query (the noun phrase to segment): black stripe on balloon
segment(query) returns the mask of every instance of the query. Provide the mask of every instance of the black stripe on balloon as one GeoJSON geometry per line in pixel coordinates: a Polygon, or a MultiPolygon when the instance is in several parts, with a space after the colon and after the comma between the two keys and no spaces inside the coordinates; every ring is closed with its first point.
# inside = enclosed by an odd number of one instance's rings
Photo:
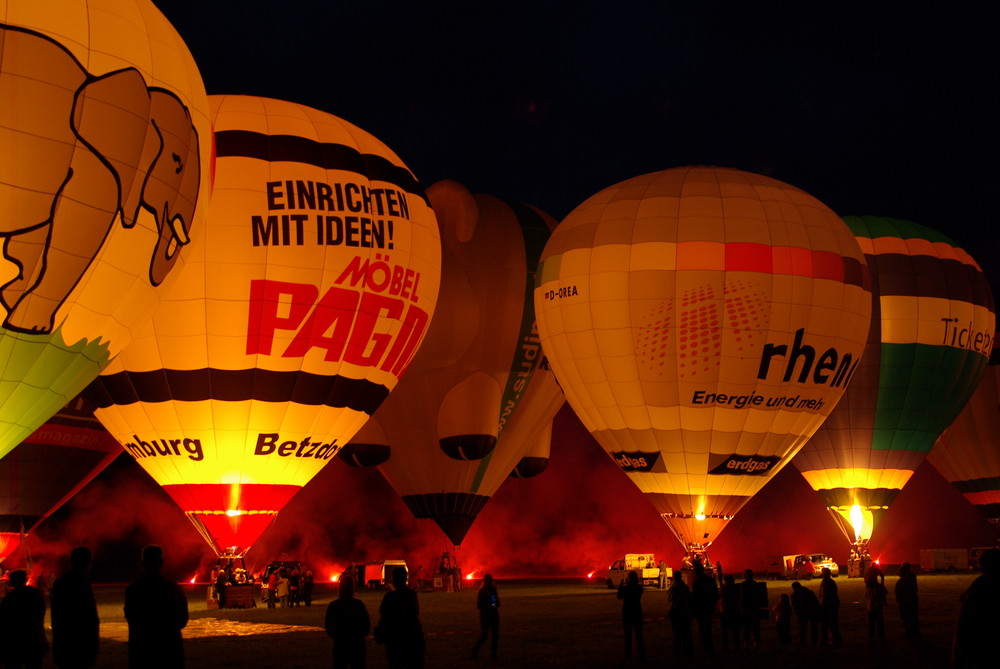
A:
{"type": "Polygon", "coordinates": [[[350,409],[372,415],[388,395],[389,389],[383,385],[360,379],[312,374],[304,372],[280,372],[256,369],[242,370],[199,369],[195,370],[157,370],[146,372],[122,372],[98,377],[86,390],[86,397],[99,408],[138,403],[156,403],[170,401],[202,401],[211,399],[234,402],[252,400],[271,402],[292,402],[305,405],[350,409]]]}
{"type": "Polygon", "coordinates": [[[361,153],[355,149],[341,144],[318,142],[304,137],[285,135],[269,135],[245,130],[224,130],[215,133],[216,158],[239,157],[252,158],[270,162],[294,162],[312,165],[323,169],[350,171],[374,180],[391,183],[403,190],[421,198],[429,204],[429,200],[416,179],[406,168],[395,164],[382,156],[361,153]]]}
{"type": "Polygon", "coordinates": [[[953,482],[953,486],[962,493],[973,493],[986,492],[1000,490],[1000,477],[984,477],[986,478],[973,479],[953,482]]]}
{"type": "Polygon", "coordinates": [[[878,295],[884,296],[906,296],[940,298],[962,301],[994,311],[993,299],[986,276],[974,266],[952,259],[944,259],[923,255],[911,255],[888,253],[865,256],[874,275],[878,295]]]}

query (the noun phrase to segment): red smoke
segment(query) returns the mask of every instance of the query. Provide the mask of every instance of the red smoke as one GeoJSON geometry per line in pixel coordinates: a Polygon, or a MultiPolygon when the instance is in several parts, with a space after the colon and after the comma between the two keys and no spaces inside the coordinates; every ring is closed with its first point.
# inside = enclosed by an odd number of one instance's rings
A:
{"type": "MultiPolygon", "coordinates": [[[[327,580],[350,563],[400,557],[429,571],[435,556],[452,551],[466,572],[490,573],[499,578],[538,576],[583,577],[594,569],[598,578],[609,563],[626,552],[652,552],[678,566],[683,553],[679,544],[651,505],[586,432],[568,407],[556,419],[550,468],[533,479],[507,481],[485,508],[457,551],[431,520],[416,520],[377,470],[352,468],[334,460],[293,499],[246,557],[250,571],[259,571],[273,558],[301,559],[309,565],[318,580],[327,580]]],[[[188,580],[197,569],[205,579],[215,556],[176,506],[134,462],[123,456],[41,527],[3,566],[24,565],[29,550],[34,564],[57,568],[74,545],[87,544],[95,550],[95,580],[124,581],[138,573],[138,549],[148,541],[164,544],[169,568],[178,580],[188,580]]],[[[786,467],[736,516],[710,550],[710,559],[722,561],[725,570],[760,569],[768,554],[826,551],[843,564],[847,558],[849,544],[795,467],[786,467]]],[[[984,518],[927,463],[919,469],[873,534],[872,553],[886,562],[918,561],[920,548],[989,545],[995,542],[994,532],[984,518]]]]}

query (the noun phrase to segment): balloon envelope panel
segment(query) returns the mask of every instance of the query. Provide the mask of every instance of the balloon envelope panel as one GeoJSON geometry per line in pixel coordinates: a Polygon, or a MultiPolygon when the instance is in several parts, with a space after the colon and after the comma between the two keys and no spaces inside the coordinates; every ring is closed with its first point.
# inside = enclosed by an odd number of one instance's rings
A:
{"type": "Polygon", "coordinates": [[[4,559],[18,546],[23,535],[31,532],[110,464],[121,452],[120,446],[93,416],[92,408],[81,398],[76,398],[0,460],[0,560],[4,559]]]}
{"type": "Polygon", "coordinates": [[[435,217],[418,182],[394,152],[366,132],[330,114],[288,102],[245,96],[211,96],[217,156],[214,196],[204,236],[192,243],[193,258],[151,324],[91,388],[101,407],[96,414],[148,472],[159,482],[218,550],[246,551],[289,499],[340,450],[389,394],[419,347],[435,309],[440,278],[440,244],[435,217]]]}
{"type": "Polygon", "coordinates": [[[928,457],[933,466],[962,493],[967,500],[982,512],[1000,533],[1000,352],[994,352],[991,361],[977,388],[965,407],[949,428],[941,435],[928,457]]]}
{"type": "Polygon", "coordinates": [[[861,251],[847,227],[822,203],[794,187],[762,176],[718,168],[679,168],[633,178],[594,195],[574,210],[556,229],[543,255],[535,297],[543,346],[570,405],[590,432],[654,504],[685,546],[707,546],[735,513],[797,451],[838,401],[861,353],[870,318],[870,295],[861,251]]]}
{"type": "Polygon", "coordinates": [[[184,244],[195,235],[206,213],[210,186],[211,131],[204,85],[190,52],[169,22],[149,0],[63,0],[43,3],[12,0],[0,6],[0,210],[0,237],[4,237],[5,255],[0,265],[0,302],[3,308],[0,348],[0,456],[10,450],[83,389],[123,348],[156,306],[171,274],[184,263],[184,244]]]}
{"type": "Polygon", "coordinates": [[[438,308],[425,342],[399,386],[350,445],[349,450],[370,453],[380,450],[389,456],[379,464],[380,470],[417,518],[433,518],[454,544],[460,544],[475,518],[521,456],[528,440],[506,437],[508,430],[518,432],[523,411],[542,410],[551,397],[551,391],[536,402],[533,395],[541,352],[536,331],[532,295],[536,263],[555,221],[530,207],[471,192],[455,182],[439,182],[428,190],[441,224],[443,252],[442,285],[438,308]],[[489,474],[491,461],[507,461],[506,471],[489,474]]]}
{"type": "Polygon", "coordinates": [[[850,539],[856,534],[848,516],[855,504],[873,514],[869,533],[934,445],[941,433],[959,414],[985,371],[995,326],[994,304],[987,280],[972,257],[940,233],[912,222],[880,217],[846,217],[845,221],[857,236],[868,262],[873,288],[873,319],[864,357],[840,405],[794,460],[796,466],[836,516],[850,539]]]}

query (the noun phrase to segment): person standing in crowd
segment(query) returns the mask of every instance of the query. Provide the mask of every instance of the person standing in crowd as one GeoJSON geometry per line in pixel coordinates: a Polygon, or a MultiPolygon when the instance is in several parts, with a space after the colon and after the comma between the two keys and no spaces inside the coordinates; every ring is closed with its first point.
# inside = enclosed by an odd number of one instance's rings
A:
{"type": "Polygon", "coordinates": [[[670,608],[668,614],[674,637],[674,654],[676,658],[690,658],[693,653],[692,622],[694,614],[694,609],[691,591],[681,576],[683,569],[674,575],[669,592],[670,608]]]}
{"type": "Polygon", "coordinates": [[[918,601],[918,591],[917,578],[909,562],[903,562],[900,567],[898,579],[894,589],[895,597],[904,631],[905,639],[920,639],[918,601]]]}
{"type": "Polygon", "coordinates": [[[185,660],[181,630],[187,625],[189,613],[187,599],[179,585],[163,576],[161,572],[164,562],[163,549],[157,545],[148,545],[142,551],[143,571],[137,580],[126,587],[124,603],[124,612],[128,625],[128,656],[130,669],[178,669],[184,666],[185,660]]]}
{"type": "Polygon", "coordinates": [[[3,661],[5,669],[40,669],[42,659],[49,649],[44,627],[46,606],[44,597],[37,588],[27,585],[28,576],[26,571],[19,569],[9,573],[9,590],[0,603],[0,657],[3,661]]]}
{"type": "Polygon", "coordinates": [[[53,660],[56,666],[62,669],[85,669],[94,665],[98,654],[100,624],[96,602],[89,576],[92,554],[89,548],[80,545],[70,552],[70,570],[55,581],[51,593],[51,617],[53,660]]]}
{"type": "Polygon", "coordinates": [[[370,629],[370,619],[367,609],[362,601],[354,597],[355,589],[354,579],[344,578],[339,581],[338,598],[329,603],[325,618],[325,628],[329,637],[333,640],[333,669],[365,669],[367,656],[366,639],[370,629]]]}
{"type": "Polygon", "coordinates": [[[700,643],[705,654],[710,657],[714,655],[714,646],[712,625],[719,598],[719,590],[716,581],[706,570],[700,561],[696,561],[694,565],[694,579],[692,589],[692,596],[695,618],[698,624],[700,643]]]}
{"type": "Polygon", "coordinates": [[[959,613],[953,648],[953,666],[957,669],[981,669],[996,667],[997,661],[996,639],[1000,624],[1000,549],[993,548],[983,552],[980,557],[980,565],[982,573],[961,596],[959,613]]]}
{"type": "Polygon", "coordinates": [[[639,659],[645,659],[644,637],[643,632],[644,620],[641,602],[643,591],[643,586],[636,571],[630,570],[618,586],[617,598],[622,601],[622,619],[624,635],[624,654],[626,658],[631,658],[632,640],[634,634],[639,659]]]}
{"type": "Polygon", "coordinates": [[[830,568],[823,568],[818,598],[821,612],[820,633],[820,645],[831,643],[836,646],[841,645],[841,638],[839,626],[839,615],[840,603],[838,587],[833,579],[830,568]]]}
{"type": "Polygon", "coordinates": [[[715,565],[715,569],[716,571],[715,576],[720,588],[721,588],[724,582],[724,577],[722,565],[721,561],[717,561],[715,565]]]}
{"type": "MultiPolygon", "coordinates": [[[[740,586],[741,623],[744,635],[744,647],[748,650],[760,648],[760,620],[761,614],[760,583],[753,579],[754,570],[747,568],[744,572],[744,579],[740,586]]],[[[765,614],[768,607],[764,601],[765,614]]]]}
{"type": "Polygon", "coordinates": [[[289,583],[289,601],[291,606],[295,607],[299,606],[301,594],[301,573],[298,567],[293,567],[288,577],[289,583]]]}
{"type": "Polygon", "coordinates": [[[473,659],[477,658],[479,651],[489,635],[491,642],[491,659],[497,659],[499,626],[499,612],[500,602],[497,589],[491,574],[487,573],[483,578],[477,597],[477,608],[479,612],[481,635],[473,646],[471,655],[473,659]]]}
{"type": "Polygon", "coordinates": [[[301,597],[305,606],[311,606],[314,583],[313,571],[307,569],[302,573],[300,584],[301,597]]]}
{"type": "Polygon", "coordinates": [[[215,581],[215,591],[219,609],[224,609],[227,605],[226,596],[228,585],[228,574],[226,568],[218,569],[218,574],[215,581]]]}
{"type": "Polygon", "coordinates": [[[815,566],[811,556],[807,556],[805,562],[803,563],[801,577],[806,579],[810,579],[814,578],[815,566]]]}
{"type": "Polygon", "coordinates": [[[818,629],[821,617],[821,613],[819,601],[815,593],[810,589],[803,586],[797,581],[792,583],[791,605],[798,620],[800,646],[813,645],[817,644],[818,629]]]}
{"type": "Polygon", "coordinates": [[[791,621],[793,610],[791,602],[788,594],[782,593],[778,602],[773,609],[774,616],[777,635],[780,645],[791,645],[792,641],[791,625],[791,621]]]}
{"type": "Polygon", "coordinates": [[[290,582],[285,569],[282,567],[279,571],[278,578],[276,585],[276,589],[277,597],[282,608],[289,607],[290,591],[290,582]]]}
{"type": "Polygon", "coordinates": [[[379,609],[380,619],[375,629],[375,642],[385,645],[389,669],[420,669],[424,667],[425,644],[423,632],[419,617],[419,600],[416,592],[407,586],[408,573],[405,567],[395,567],[392,573],[393,589],[384,596],[379,609]]]}
{"type": "Polygon", "coordinates": [[[667,586],[668,574],[668,568],[665,561],[661,559],[658,565],[658,586],[660,590],[666,590],[667,586]]]}
{"type": "Polygon", "coordinates": [[[274,569],[269,576],[267,584],[268,592],[268,608],[275,608],[278,600],[278,585],[280,578],[280,569],[274,569]]]}
{"type": "Polygon", "coordinates": [[[724,582],[720,590],[721,608],[720,617],[722,632],[722,645],[725,652],[729,651],[730,638],[732,639],[733,649],[739,651],[741,647],[741,637],[740,630],[741,626],[740,589],[735,582],[735,578],[731,573],[724,576],[724,582]]]}
{"type": "Polygon", "coordinates": [[[873,566],[865,580],[865,597],[868,620],[868,633],[869,639],[885,640],[884,619],[884,611],[888,596],[888,592],[880,578],[881,570],[873,566]]]}

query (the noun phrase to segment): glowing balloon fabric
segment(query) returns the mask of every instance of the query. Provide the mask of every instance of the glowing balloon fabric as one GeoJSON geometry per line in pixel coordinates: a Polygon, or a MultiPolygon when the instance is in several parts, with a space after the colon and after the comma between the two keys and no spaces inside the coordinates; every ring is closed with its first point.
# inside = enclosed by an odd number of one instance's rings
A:
{"type": "Polygon", "coordinates": [[[696,552],[710,544],[732,516],[789,460],[826,417],[841,396],[862,352],[872,307],[863,258],[852,233],[834,213],[810,195],[782,182],[733,169],[677,168],[633,178],[599,192],[576,208],[555,230],[543,254],[534,297],[542,345],[568,401],[585,426],[654,505],[685,547],[696,552]]]}
{"type": "Polygon", "coordinates": [[[0,460],[0,561],[6,558],[19,544],[22,536],[31,532],[46,518],[59,508],[121,454],[121,447],[93,417],[92,409],[80,398],[76,398],[8,454],[0,460]]]}
{"type": "Polygon", "coordinates": [[[541,356],[536,330],[532,298],[533,276],[541,250],[555,221],[530,207],[479,194],[473,195],[460,184],[445,181],[434,184],[427,190],[441,226],[443,255],[441,292],[436,313],[423,346],[400,384],[348,448],[359,464],[376,464],[416,517],[434,519],[454,544],[460,544],[481,509],[520,458],[526,445],[505,438],[535,382],[533,376],[541,356]],[[491,459],[507,457],[494,453],[508,444],[516,449],[507,469],[488,478],[487,473],[491,459]]]}
{"type": "Polygon", "coordinates": [[[0,457],[5,454],[79,393],[122,348],[159,302],[159,286],[182,257],[181,248],[196,233],[207,208],[211,135],[204,85],[190,53],[167,19],[147,0],[61,1],[10,0],[0,4],[0,233],[5,250],[0,267],[0,457]]]}
{"type": "Polygon", "coordinates": [[[1000,533],[1000,351],[994,350],[990,363],[979,385],[963,410],[937,441],[928,456],[930,463],[972,504],[983,513],[996,530],[1000,533]]]}
{"type": "Polygon", "coordinates": [[[397,156],[373,136],[332,115],[289,102],[245,96],[210,96],[217,155],[214,195],[202,243],[192,242],[190,263],[151,324],[93,386],[100,420],[187,514],[214,547],[239,553],[248,549],[292,495],[340,450],[389,394],[419,346],[434,311],[440,278],[440,244],[435,217],[416,179],[397,156]]]}
{"type": "Polygon", "coordinates": [[[988,283],[974,259],[945,236],[916,223],[881,217],[848,217],[844,219],[862,245],[872,278],[873,308],[872,325],[863,359],[842,402],[793,461],[830,510],[850,540],[864,540],[946,428],[961,411],[985,371],[995,326],[994,306],[988,283]],[[856,504],[864,516],[864,527],[856,529],[849,515],[856,504]]]}

